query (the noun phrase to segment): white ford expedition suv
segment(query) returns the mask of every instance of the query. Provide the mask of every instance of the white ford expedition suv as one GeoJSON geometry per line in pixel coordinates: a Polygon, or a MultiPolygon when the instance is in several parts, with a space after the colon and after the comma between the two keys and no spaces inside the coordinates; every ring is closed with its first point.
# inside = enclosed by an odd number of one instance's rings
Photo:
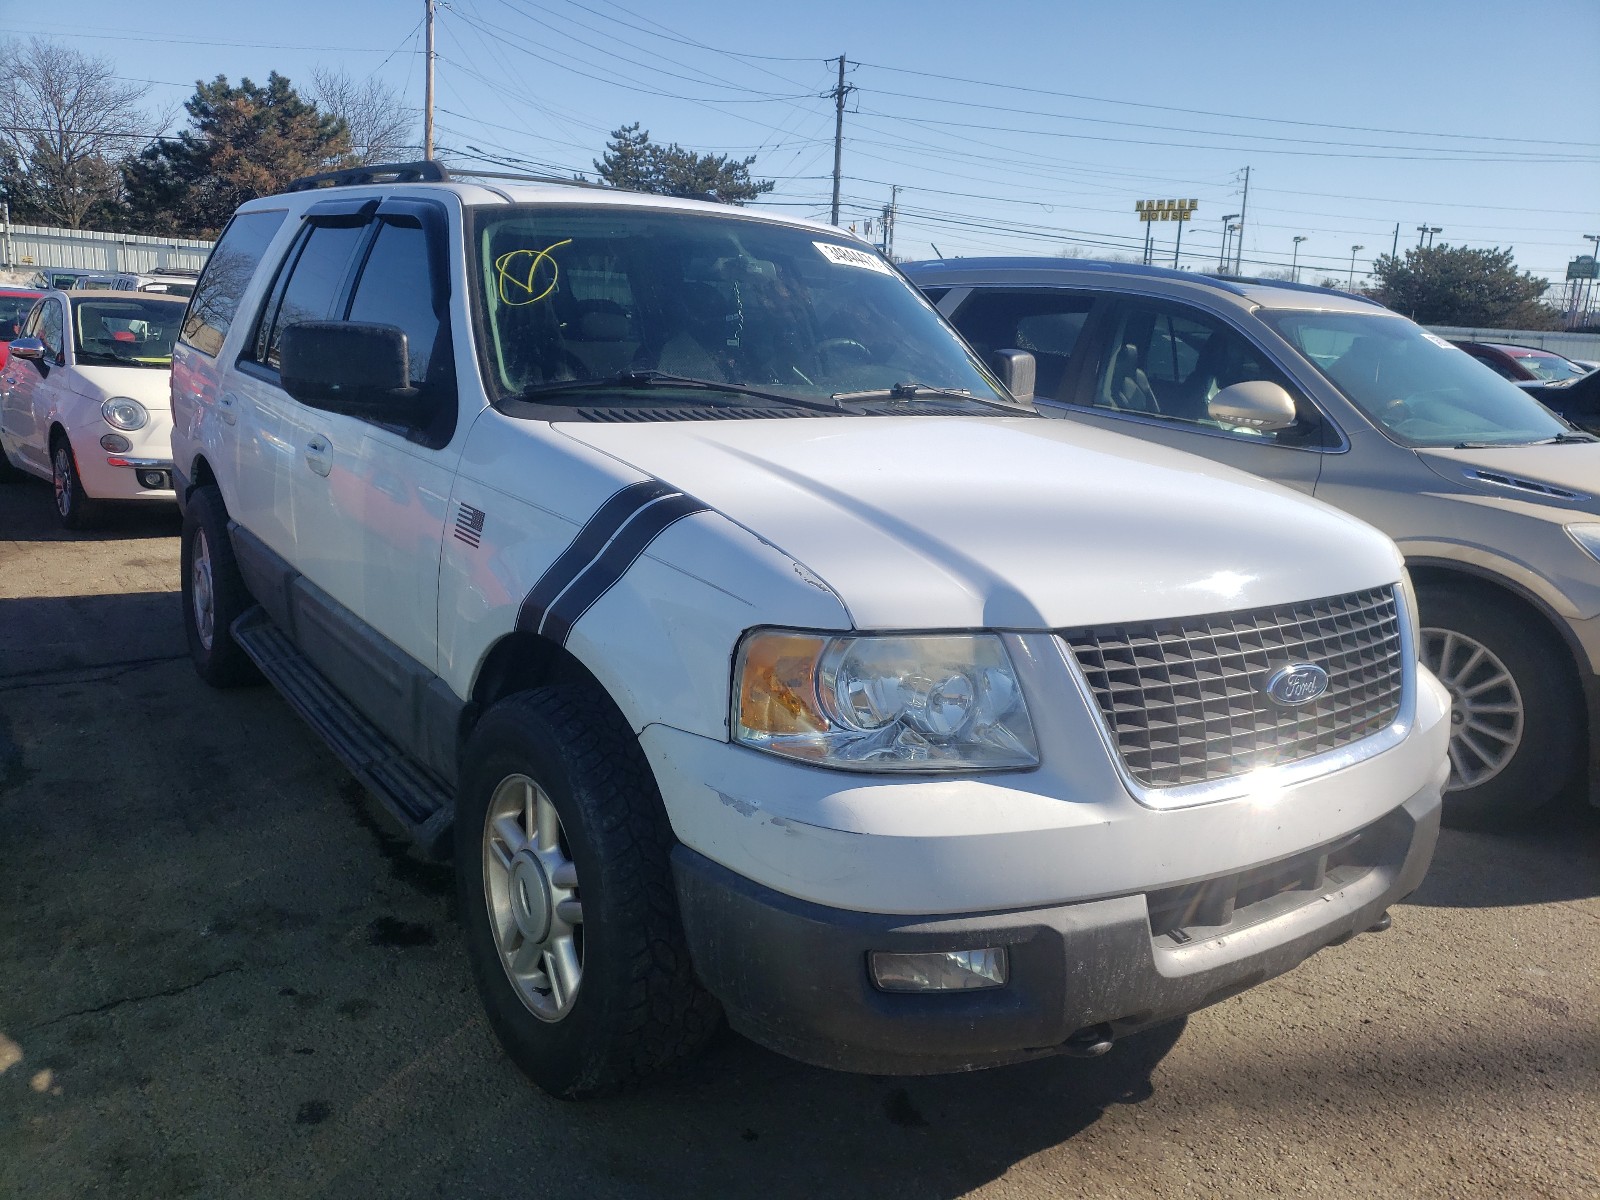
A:
{"type": "Polygon", "coordinates": [[[431,163],[319,176],[240,208],[198,282],[175,356],[173,453],[183,507],[183,596],[195,666],[218,687],[266,676],[430,853],[453,853],[475,981],[495,1031],[514,1062],[553,1094],[610,1092],[693,1053],[721,1020],[786,1055],[842,1069],[920,1074],[1107,1049],[1113,1039],[1216,1002],[1371,927],[1420,882],[1435,843],[1448,737],[1447,695],[1417,661],[1415,605],[1393,543],[1350,516],[1227,467],[1114,434],[1045,419],[1018,403],[879,254],[834,228],[726,207],[584,187],[453,180],[431,163]]]}

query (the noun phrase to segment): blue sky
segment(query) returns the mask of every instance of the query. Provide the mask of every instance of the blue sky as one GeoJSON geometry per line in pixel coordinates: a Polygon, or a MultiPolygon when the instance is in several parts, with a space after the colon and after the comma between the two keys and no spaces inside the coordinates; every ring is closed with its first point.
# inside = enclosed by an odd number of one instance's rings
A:
{"type": "MultiPolygon", "coordinates": [[[[1183,265],[1216,263],[1223,215],[1239,211],[1243,167],[1252,168],[1243,251],[1247,271],[1288,265],[1297,234],[1302,278],[1347,277],[1354,245],[1357,281],[1376,253],[1417,242],[1419,225],[1440,226],[1435,242],[1513,248],[1519,265],[1558,281],[1600,222],[1600,0],[1344,2],[1326,7],[1259,2],[1088,4],[1073,0],[768,4],[715,0],[446,0],[438,16],[438,142],[460,160],[477,154],[565,170],[590,169],[612,128],[637,119],[659,140],[740,156],[756,153],[755,174],[780,182],[768,201],[793,214],[828,216],[837,55],[848,57],[843,196],[846,222],[876,216],[901,185],[895,250],[901,257],[993,253],[1137,253],[1144,234],[1133,204],[1143,198],[1197,198],[1200,207],[1184,233],[1183,265]]],[[[64,41],[113,61],[120,75],[150,82],[149,107],[178,106],[199,78],[283,75],[304,83],[318,64],[384,80],[420,110],[422,101],[421,0],[277,0],[269,5],[170,0],[151,11],[102,0],[76,0],[53,9],[64,41]]],[[[1160,261],[1171,263],[1174,223],[1156,223],[1160,261]]],[[[0,36],[26,33],[16,10],[0,9],[0,36]]]]}

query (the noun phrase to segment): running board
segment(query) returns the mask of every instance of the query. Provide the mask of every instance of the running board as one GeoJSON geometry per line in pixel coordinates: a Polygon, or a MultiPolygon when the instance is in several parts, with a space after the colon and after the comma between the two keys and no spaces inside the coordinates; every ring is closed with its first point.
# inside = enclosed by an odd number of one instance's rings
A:
{"type": "Polygon", "coordinates": [[[449,833],[453,819],[453,800],[447,789],[391,741],[333,687],[258,605],[241,615],[231,627],[231,635],[293,709],[313,728],[363,785],[373,793],[429,857],[447,858],[449,833]]]}

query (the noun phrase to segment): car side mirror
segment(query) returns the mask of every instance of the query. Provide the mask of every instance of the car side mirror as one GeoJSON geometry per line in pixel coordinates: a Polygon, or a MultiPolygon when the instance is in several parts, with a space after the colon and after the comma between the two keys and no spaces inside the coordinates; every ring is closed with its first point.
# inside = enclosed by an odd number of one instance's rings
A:
{"type": "Polygon", "coordinates": [[[279,346],[279,383],[292,398],[317,408],[375,420],[414,424],[421,418],[423,407],[419,392],[411,387],[406,333],[396,326],[366,322],[296,322],[285,327],[279,346]]]}
{"type": "Polygon", "coordinates": [[[1297,421],[1297,410],[1293,399],[1281,385],[1268,380],[1247,380],[1224,387],[1209,402],[1209,415],[1211,419],[1227,425],[1240,426],[1263,432],[1275,432],[1291,427],[1297,421]]]}
{"type": "Polygon", "coordinates": [[[1017,349],[1003,349],[995,352],[991,357],[991,365],[1013,398],[1022,402],[1029,402],[1034,398],[1036,379],[1036,360],[1031,353],[1017,349]]]}
{"type": "Polygon", "coordinates": [[[42,362],[47,354],[47,348],[41,339],[34,337],[24,337],[13,340],[10,344],[10,353],[20,359],[42,362]]]}

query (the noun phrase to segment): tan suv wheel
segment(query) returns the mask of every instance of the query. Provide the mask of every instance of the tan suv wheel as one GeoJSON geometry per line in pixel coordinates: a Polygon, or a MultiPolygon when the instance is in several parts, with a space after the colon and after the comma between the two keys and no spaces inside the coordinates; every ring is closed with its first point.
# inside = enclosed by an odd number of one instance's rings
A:
{"type": "Polygon", "coordinates": [[[1420,658],[1451,693],[1450,777],[1445,794],[1445,821],[1459,825],[1508,824],[1536,812],[1556,796],[1578,763],[1581,739],[1581,699],[1571,681],[1570,660],[1548,630],[1517,606],[1488,593],[1426,585],[1417,590],[1421,617],[1420,658]]]}

